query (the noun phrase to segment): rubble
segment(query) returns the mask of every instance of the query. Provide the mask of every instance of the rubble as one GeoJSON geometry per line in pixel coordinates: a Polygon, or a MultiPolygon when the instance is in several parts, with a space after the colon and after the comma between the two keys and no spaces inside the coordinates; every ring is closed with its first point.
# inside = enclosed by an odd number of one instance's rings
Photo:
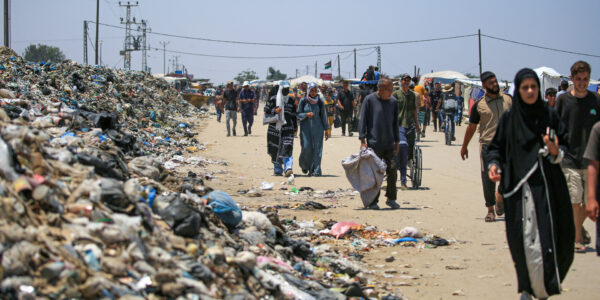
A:
{"type": "MultiPolygon", "coordinates": [[[[204,185],[204,179],[211,180],[213,175],[198,176],[192,172],[181,174],[177,168],[187,164],[199,169],[209,164],[228,166],[226,162],[213,161],[198,156],[197,152],[207,148],[196,138],[196,128],[207,111],[190,105],[164,81],[144,73],[81,65],[68,60],[58,64],[26,62],[9,48],[0,47],[0,242],[1,268],[0,296],[11,299],[121,298],[126,299],[158,298],[217,299],[343,299],[351,296],[390,299],[401,299],[382,291],[374,291],[362,272],[358,255],[341,256],[335,249],[312,245],[309,240],[289,232],[295,225],[280,221],[275,212],[243,212],[229,196],[204,185]]],[[[313,195],[324,198],[333,197],[336,192],[329,191],[313,195]]],[[[261,196],[259,191],[250,191],[248,196],[261,196]]],[[[322,230],[334,224],[321,224],[322,230]]],[[[312,189],[305,188],[306,193],[313,193],[312,189]]]]}

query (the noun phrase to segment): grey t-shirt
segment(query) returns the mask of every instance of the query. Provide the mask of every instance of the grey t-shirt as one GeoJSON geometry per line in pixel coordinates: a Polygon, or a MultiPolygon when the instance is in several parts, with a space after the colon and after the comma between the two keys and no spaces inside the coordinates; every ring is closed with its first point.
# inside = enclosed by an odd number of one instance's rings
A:
{"type": "Polygon", "coordinates": [[[600,122],[597,122],[592,128],[586,148],[584,154],[584,158],[588,160],[593,160],[600,161],[600,153],[599,149],[600,145],[600,122]]]}

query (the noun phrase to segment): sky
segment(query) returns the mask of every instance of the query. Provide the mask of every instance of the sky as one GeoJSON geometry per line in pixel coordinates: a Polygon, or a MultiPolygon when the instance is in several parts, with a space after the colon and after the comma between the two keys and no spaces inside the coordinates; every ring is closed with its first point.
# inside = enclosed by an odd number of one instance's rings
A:
{"type": "MultiPolygon", "coordinates": [[[[307,44],[337,44],[376,43],[418,40],[475,34],[479,28],[482,34],[553,48],[600,56],[600,0],[563,1],[557,0],[456,1],[368,1],[308,0],[296,1],[278,0],[260,1],[140,0],[139,6],[132,8],[132,16],[138,21],[144,18],[153,32],[203,38],[251,42],[307,44]]],[[[21,55],[28,45],[40,43],[59,47],[69,59],[83,63],[83,20],[95,20],[97,0],[11,0],[11,48],[21,55]]],[[[478,75],[478,37],[473,36],[458,39],[381,46],[382,72],[392,76],[404,73],[413,74],[416,65],[422,74],[434,71],[451,70],[478,75]]],[[[207,57],[166,52],[167,66],[175,59],[197,78],[208,78],[217,85],[231,79],[244,70],[253,70],[264,80],[270,65],[291,77],[306,74],[307,66],[309,74],[314,75],[316,61],[318,73],[332,72],[337,75],[337,54],[323,56],[287,59],[236,59],[207,57]],[[325,63],[332,60],[332,70],[324,70],[325,63]]],[[[491,70],[502,80],[512,81],[517,71],[524,67],[550,66],[562,74],[568,75],[570,66],[579,59],[591,63],[593,80],[600,78],[600,58],[538,49],[482,37],[482,71],[491,70]]],[[[272,57],[344,52],[340,56],[341,75],[346,78],[354,77],[354,62],[352,50],[375,46],[283,47],[220,43],[148,34],[148,43],[151,48],[162,48],[161,42],[168,42],[167,50],[211,55],[272,57]]],[[[123,60],[119,53],[123,46],[125,30],[100,25],[101,64],[114,68],[123,68],[123,60]]],[[[122,26],[120,22],[126,11],[116,0],[100,0],[100,23],[122,26]]],[[[357,73],[359,77],[369,65],[377,65],[377,53],[372,48],[357,51],[357,73]]],[[[163,51],[148,50],[148,64],[152,73],[163,73],[163,51]]],[[[93,42],[95,38],[95,26],[89,25],[88,62],[94,64],[93,42]]],[[[141,51],[132,53],[132,69],[141,70],[141,51]]]]}

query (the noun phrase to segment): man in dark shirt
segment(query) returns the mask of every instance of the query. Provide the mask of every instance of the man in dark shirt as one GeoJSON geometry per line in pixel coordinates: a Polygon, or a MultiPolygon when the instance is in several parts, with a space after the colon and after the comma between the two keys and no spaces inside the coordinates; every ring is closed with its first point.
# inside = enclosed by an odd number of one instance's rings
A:
{"type": "Polygon", "coordinates": [[[343,90],[340,94],[338,100],[338,105],[341,110],[340,114],[342,122],[342,136],[345,136],[346,128],[348,128],[349,136],[353,136],[351,129],[353,114],[355,111],[354,95],[349,89],[349,82],[344,80],[343,85],[343,90]]]}
{"type": "Polygon", "coordinates": [[[227,86],[223,93],[223,101],[225,101],[225,106],[224,104],[226,120],[227,136],[231,135],[230,121],[233,121],[233,135],[236,136],[236,129],[235,129],[237,122],[237,112],[238,108],[236,91],[234,90],[232,81],[228,81],[227,86]]]}
{"type": "MultiPolygon", "coordinates": [[[[387,199],[386,204],[394,209],[400,208],[396,201],[397,197],[396,182],[397,178],[396,159],[399,149],[399,133],[397,129],[398,123],[398,101],[392,96],[393,88],[392,81],[388,78],[382,78],[378,83],[378,92],[368,95],[364,101],[361,113],[359,128],[359,138],[361,142],[361,148],[369,148],[373,149],[377,156],[384,160],[387,166],[386,170],[387,180],[386,195],[387,199]]],[[[378,193],[373,203],[368,207],[371,209],[379,209],[378,203],[379,193],[378,193]]]]}
{"type": "Polygon", "coordinates": [[[575,252],[585,252],[584,244],[589,243],[589,235],[582,226],[586,218],[585,206],[587,199],[586,193],[587,159],[584,159],[584,153],[592,128],[596,122],[600,121],[600,102],[597,95],[587,90],[590,78],[591,68],[587,62],[578,61],[571,68],[571,79],[574,85],[573,90],[560,95],[556,101],[556,110],[562,120],[567,127],[568,135],[568,150],[563,160],[562,165],[569,189],[573,210],[575,226],[575,252]]]}
{"type": "Polygon", "coordinates": [[[244,136],[248,136],[248,134],[251,134],[251,128],[253,124],[254,115],[255,99],[255,92],[249,87],[249,83],[246,81],[243,85],[243,89],[239,95],[239,99],[240,107],[242,115],[242,122],[244,130],[244,136]]]}
{"type": "Polygon", "coordinates": [[[371,94],[371,90],[363,84],[361,84],[357,103],[356,102],[357,110],[357,115],[360,115],[361,111],[362,103],[363,103],[365,98],[370,94],[371,94]]]}
{"type": "Polygon", "coordinates": [[[436,81],[434,90],[430,95],[432,111],[432,119],[434,126],[434,132],[438,132],[438,126],[439,124],[439,129],[442,130],[440,115],[438,110],[436,108],[438,107],[438,103],[440,100],[442,95],[441,88],[441,83],[436,81]]]}

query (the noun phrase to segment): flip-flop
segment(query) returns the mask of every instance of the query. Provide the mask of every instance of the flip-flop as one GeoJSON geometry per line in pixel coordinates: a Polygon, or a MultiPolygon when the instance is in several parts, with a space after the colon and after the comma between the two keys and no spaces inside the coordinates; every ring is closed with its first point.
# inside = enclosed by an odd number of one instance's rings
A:
{"type": "Polygon", "coordinates": [[[581,243],[575,243],[575,245],[574,252],[577,253],[586,253],[586,246],[581,243]]]}
{"type": "Polygon", "coordinates": [[[485,222],[494,222],[495,220],[495,216],[493,212],[489,212],[485,217],[485,222]]]}

